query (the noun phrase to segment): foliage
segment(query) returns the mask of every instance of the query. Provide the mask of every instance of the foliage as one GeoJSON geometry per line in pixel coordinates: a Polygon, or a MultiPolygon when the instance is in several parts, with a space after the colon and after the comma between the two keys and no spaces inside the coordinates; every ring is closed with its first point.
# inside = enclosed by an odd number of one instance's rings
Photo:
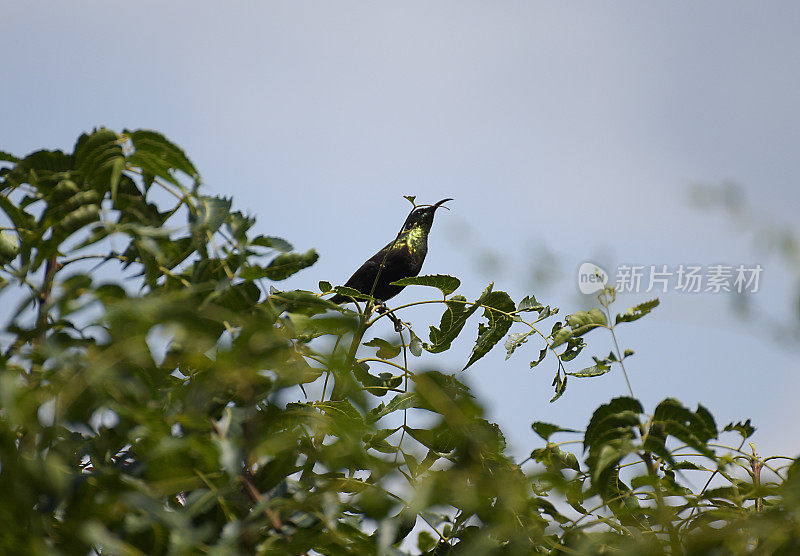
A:
{"type": "Polygon", "coordinates": [[[490,285],[474,300],[454,293],[461,283],[452,276],[417,277],[404,284],[438,288],[436,299],[413,302],[440,304],[444,313],[423,340],[413,325],[399,320],[404,307],[377,311],[369,298],[322,281],[319,293],[304,290],[282,291],[275,284],[317,261],[315,251],[296,252],[285,239],[251,234],[255,220],[233,209],[232,200],[203,194],[197,170],[181,149],[156,132],[99,130],[80,136],[72,152],[39,151],[22,158],[0,152],[0,208],[6,219],[0,240],[0,292],[19,305],[5,324],[0,363],[0,519],[0,552],[39,554],[238,554],[371,554],[375,553],[494,554],[641,552],[796,552],[800,543],[800,480],[797,466],[775,468],[780,460],[741,450],[754,429],[747,420],[720,428],[702,405],[694,411],[669,398],[647,412],[632,394],[599,405],[584,432],[536,421],[532,428],[544,441],[524,462],[514,462],[506,452],[504,436],[457,374],[413,369],[436,364],[435,354],[448,350],[474,316],[478,336],[464,368],[477,363],[503,339],[508,357],[534,342],[532,368],[549,358],[554,363],[554,400],[565,394],[568,378],[596,377],[624,367],[633,351],[616,349],[586,368],[572,368],[593,329],[607,330],[617,346],[616,326],[639,319],[657,306],[657,299],[612,316],[613,288],[602,291],[598,306],[556,320],[559,311],[528,296],[518,302],[490,285]],[[363,339],[367,331],[383,318],[396,318],[400,337],[363,339]],[[359,299],[357,313],[328,302],[323,296],[336,291],[359,299]],[[741,438],[735,447],[720,443],[721,434],[741,438]],[[565,449],[582,443],[584,451],[565,449]]]}

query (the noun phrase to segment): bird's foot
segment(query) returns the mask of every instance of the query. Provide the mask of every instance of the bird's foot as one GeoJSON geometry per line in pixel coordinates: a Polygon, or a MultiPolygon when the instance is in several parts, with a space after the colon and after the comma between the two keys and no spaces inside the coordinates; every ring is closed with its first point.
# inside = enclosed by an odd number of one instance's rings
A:
{"type": "Polygon", "coordinates": [[[399,333],[403,328],[403,322],[393,313],[389,309],[386,305],[382,300],[380,303],[376,305],[376,311],[380,314],[388,313],[389,319],[393,322],[395,331],[399,333]]]}

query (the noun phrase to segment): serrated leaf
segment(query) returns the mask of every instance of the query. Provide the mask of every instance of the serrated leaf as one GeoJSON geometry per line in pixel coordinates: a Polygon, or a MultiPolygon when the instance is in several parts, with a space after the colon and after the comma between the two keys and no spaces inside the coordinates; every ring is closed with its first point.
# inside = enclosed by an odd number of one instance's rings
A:
{"type": "Polygon", "coordinates": [[[0,195],[0,207],[12,222],[17,229],[28,229],[34,227],[36,222],[35,217],[12,203],[10,199],[4,195],[0,195]]]}
{"type": "Polygon", "coordinates": [[[0,150],[0,161],[10,162],[15,163],[19,162],[20,159],[13,155],[4,151],[0,150]]]}
{"type": "Polygon", "coordinates": [[[93,187],[103,193],[107,191],[111,193],[112,199],[116,199],[117,187],[126,162],[120,140],[116,133],[107,129],[101,128],[88,135],[84,134],[77,141],[74,152],[75,162],[75,167],[93,187]]]}
{"type": "Polygon", "coordinates": [[[347,297],[351,297],[360,300],[371,300],[375,299],[370,295],[364,294],[357,290],[346,286],[336,286],[332,288],[331,292],[337,294],[347,297]]]}
{"type": "Polygon", "coordinates": [[[123,134],[127,135],[135,151],[128,156],[128,163],[141,168],[146,176],[146,181],[152,182],[153,177],[161,178],[177,186],[182,186],[173,173],[178,170],[196,182],[199,182],[199,174],[194,166],[182,150],[163,135],[157,132],[149,130],[124,130],[123,134]]]}
{"type": "Polygon", "coordinates": [[[364,346],[373,347],[377,347],[378,349],[376,353],[377,357],[384,359],[391,359],[399,355],[402,349],[400,345],[393,345],[384,339],[376,337],[367,342],[363,343],[364,346]]]}
{"type": "Polygon", "coordinates": [[[460,279],[447,275],[427,275],[423,276],[408,277],[392,282],[392,285],[400,286],[419,285],[439,288],[445,297],[454,292],[460,285],[460,279]]]}
{"type": "Polygon", "coordinates": [[[241,243],[246,243],[247,241],[246,233],[255,223],[255,219],[244,215],[239,211],[232,211],[225,223],[226,227],[233,239],[241,243]]]}
{"type": "Polygon", "coordinates": [[[598,327],[607,325],[606,315],[601,310],[594,308],[587,311],[579,311],[567,316],[566,320],[572,330],[572,336],[581,336],[593,329],[598,327]]]}
{"type": "Polygon", "coordinates": [[[446,302],[446,308],[441,318],[440,324],[438,328],[430,326],[430,344],[424,344],[424,348],[431,353],[437,353],[448,350],[453,340],[458,337],[467,320],[477,309],[479,305],[467,303],[463,296],[455,296],[446,302]]]}
{"type": "Polygon", "coordinates": [[[541,311],[543,308],[542,304],[537,301],[533,295],[529,295],[531,296],[527,296],[521,300],[517,308],[517,312],[522,312],[541,311]]]}
{"type": "Polygon", "coordinates": [[[282,292],[271,287],[269,300],[280,312],[285,311],[289,313],[296,313],[311,316],[322,313],[330,309],[338,308],[338,306],[310,292],[303,290],[297,290],[282,292]]]}
{"type": "Polygon", "coordinates": [[[608,373],[611,369],[610,365],[600,360],[597,364],[590,366],[575,372],[567,372],[568,375],[581,378],[586,377],[593,377],[602,375],[608,373]]]}
{"type": "Polygon", "coordinates": [[[559,309],[557,308],[552,308],[548,305],[549,306],[541,307],[538,311],[538,316],[535,322],[538,322],[558,313],[559,309]]]}
{"type": "Polygon", "coordinates": [[[565,391],[567,384],[567,378],[565,375],[563,378],[558,374],[557,374],[553,384],[555,388],[554,396],[548,402],[553,403],[561,397],[565,391]]]}
{"type": "Polygon", "coordinates": [[[417,429],[406,426],[405,431],[418,442],[424,446],[438,453],[450,453],[455,447],[455,435],[448,429],[431,430],[427,429],[417,429]]]}
{"type": "Polygon", "coordinates": [[[312,265],[318,260],[319,256],[313,248],[305,253],[284,253],[273,259],[265,269],[265,277],[271,280],[276,281],[283,280],[303,269],[312,265]]]}
{"type": "Polygon", "coordinates": [[[368,372],[369,368],[367,363],[358,363],[353,366],[353,375],[362,385],[366,391],[376,396],[380,397],[388,393],[389,389],[397,388],[402,382],[402,376],[394,376],[390,373],[382,373],[378,376],[373,375],[368,372]]]}
{"type": "Polygon", "coordinates": [[[373,423],[385,416],[395,411],[417,407],[420,401],[418,394],[414,392],[407,392],[396,395],[387,405],[381,404],[369,412],[367,416],[367,422],[373,423]]]}
{"type": "Polygon", "coordinates": [[[595,410],[586,429],[584,436],[584,444],[586,448],[592,449],[597,448],[607,441],[624,438],[632,438],[636,435],[633,430],[639,423],[639,417],[643,412],[643,408],[638,400],[628,397],[613,398],[609,403],[602,405],[595,410]]]}
{"type": "Polygon", "coordinates": [[[622,322],[631,322],[637,320],[652,311],[655,307],[659,305],[659,301],[657,298],[634,306],[627,309],[625,313],[616,315],[615,324],[618,324],[622,322]]]}
{"type": "Polygon", "coordinates": [[[543,464],[550,472],[560,473],[564,469],[570,469],[574,471],[580,472],[580,466],[575,455],[560,448],[554,444],[548,443],[545,448],[534,449],[531,453],[531,457],[533,460],[543,464]]]}
{"type": "Polygon", "coordinates": [[[564,324],[560,322],[556,322],[553,327],[551,334],[552,342],[550,347],[553,348],[557,347],[566,342],[572,335],[572,330],[569,328],[562,325],[564,324]]]}
{"type": "Polygon", "coordinates": [[[530,368],[533,368],[537,366],[545,357],[547,353],[548,349],[548,347],[546,347],[541,349],[538,357],[537,360],[533,361],[530,362],[530,368]]]}
{"type": "Polygon", "coordinates": [[[743,422],[729,423],[724,427],[723,431],[727,432],[731,432],[733,431],[737,432],[741,435],[743,440],[744,440],[752,436],[757,429],[751,425],[751,421],[752,420],[748,419],[743,422]]]}
{"type": "Polygon", "coordinates": [[[508,360],[515,350],[521,345],[527,341],[530,335],[536,332],[532,330],[530,331],[510,334],[507,338],[504,345],[507,351],[506,358],[508,360]]]}
{"type": "Polygon", "coordinates": [[[551,435],[557,432],[570,432],[572,433],[579,432],[573,429],[563,428],[557,425],[539,421],[535,421],[531,426],[534,432],[547,442],[551,435]]]}
{"type": "Polygon", "coordinates": [[[682,460],[674,463],[671,468],[675,470],[689,470],[708,471],[707,468],[694,462],[686,460],[682,460]]]}
{"type": "Polygon", "coordinates": [[[696,420],[693,424],[692,431],[702,440],[706,441],[718,437],[718,431],[714,417],[705,407],[699,404],[695,412],[696,420]]]}
{"type": "Polygon", "coordinates": [[[467,363],[462,370],[466,369],[490,351],[505,335],[514,322],[510,314],[515,310],[515,304],[506,292],[494,291],[480,297],[478,301],[484,308],[484,316],[487,320],[487,325],[479,329],[478,338],[467,363]]]}
{"type": "Polygon", "coordinates": [[[251,308],[257,304],[261,293],[257,285],[250,281],[246,281],[228,287],[220,296],[215,299],[215,304],[226,308],[235,313],[240,314],[251,308]]]}
{"type": "Polygon", "coordinates": [[[567,345],[564,351],[559,356],[562,361],[567,362],[575,359],[586,345],[582,337],[570,337],[567,341],[567,345]]]}
{"type": "Polygon", "coordinates": [[[652,427],[658,427],[663,431],[662,438],[658,438],[653,434],[653,441],[646,446],[655,449],[663,446],[663,434],[671,435],[709,457],[713,457],[713,451],[705,444],[711,439],[716,437],[717,433],[713,419],[705,408],[699,406],[697,412],[692,412],[675,399],[667,398],[660,403],[655,409],[652,420],[652,427]]]}
{"type": "Polygon", "coordinates": [[[201,196],[198,200],[195,213],[190,216],[190,223],[193,229],[199,233],[215,233],[230,215],[230,211],[232,203],[232,199],[210,196],[201,196]]]}
{"type": "Polygon", "coordinates": [[[352,421],[359,423],[363,423],[364,419],[360,412],[355,408],[349,400],[330,400],[332,401],[318,402],[313,405],[332,417],[344,417],[352,421]]]}
{"type": "Polygon", "coordinates": [[[327,293],[331,291],[333,286],[329,283],[331,282],[324,281],[320,281],[318,285],[319,288],[322,293],[327,293]]]}
{"type": "Polygon", "coordinates": [[[405,462],[412,476],[416,476],[416,471],[419,466],[418,460],[412,455],[406,452],[401,450],[405,462]]]}
{"type": "Polygon", "coordinates": [[[293,250],[293,246],[288,242],[281,238],[273,236],[266,236],[260,235],[250,241],[250,244],[262,247],[274,249],[284,252],[289,252],[293,250]]]}

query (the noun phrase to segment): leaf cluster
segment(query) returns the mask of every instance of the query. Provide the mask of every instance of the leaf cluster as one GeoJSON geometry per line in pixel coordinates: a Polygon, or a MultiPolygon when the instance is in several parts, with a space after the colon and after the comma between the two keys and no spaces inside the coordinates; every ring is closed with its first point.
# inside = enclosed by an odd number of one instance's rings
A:
{"type": "Polygon", "coordinates": [[[464,357],[463,369],[473,368],[503,340],[508,357],[535,343],[532,369],[549,356],[555,367],[555,400],[564,394],[568,377],[593,378],[624,367],[633,351],[616,349],[589,367],[573,369],[591,331],[635,321],[656,308],[657,300],[633,307],[612,318],[613,289],[602,292],[599,307],[576,311],[557,321],[559,310],[528,296],[518,302],[490,285],[473,299],[458,293],[459,279],[443,275],[407,278],[397,285],[436,288],[437,299],[414,302],[440,304],[444,312],[424,335],[400,318],[405,307],[380,308],[367,296],[321,281],[319,293],[304,290],[282,291],[276,285],[317,261],[316,251],[297,252],[285,239],[254,233],[255,219],[233,209],[233,200],[206,194],[195,166],[178,146],[155,131],[99,129],[80,137],[71,152],[39,151],[22,158],[1,152],[0,293],[18,306],[8,313],[0,346],[0,520],[15,525],[0,530],[0,552],[38,554],[308,554],[494,554],[643,552],[789,552],[800,543],[800,490],[797,468],[741,449],[754,430],[748,419],[719,429],[709,410],[666,399],[649,414],[633,396],[617,398],[597,408],[584,432],[536,421],[532,429],[544,440],[523,463],[510,458],[503,434],[458,372],[435,370],[436,354],[447,351],[476,319],[473,348],[464,357]],[[348,295],[367,303],[355,313],[325,300],[327,293],[348,295]],[[400,333],[376,337],[369,330],[383,318],[396,318],[400,333]],[[725,434],[741,438],[738,447],[721,444],[725,434]],[[560,434],[575,438],[555,443],[560,434]]]}

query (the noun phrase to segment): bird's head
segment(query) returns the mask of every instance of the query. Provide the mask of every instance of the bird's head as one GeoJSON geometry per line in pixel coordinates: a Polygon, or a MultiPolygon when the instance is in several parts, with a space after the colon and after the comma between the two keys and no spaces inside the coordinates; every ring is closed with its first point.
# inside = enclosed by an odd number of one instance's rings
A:
{"type": "Polygon", "coordinates": [[[435,212],[438,208],[442,207],[442,204],[453,199],[447,198],[449,199],[444,199],[432,205],[425,205],[417,207],[410,213],[405,222],[402,231],[404,232],[409,231],[415,228],[422,227],[427,231],[431,228],[435,212]]]}

